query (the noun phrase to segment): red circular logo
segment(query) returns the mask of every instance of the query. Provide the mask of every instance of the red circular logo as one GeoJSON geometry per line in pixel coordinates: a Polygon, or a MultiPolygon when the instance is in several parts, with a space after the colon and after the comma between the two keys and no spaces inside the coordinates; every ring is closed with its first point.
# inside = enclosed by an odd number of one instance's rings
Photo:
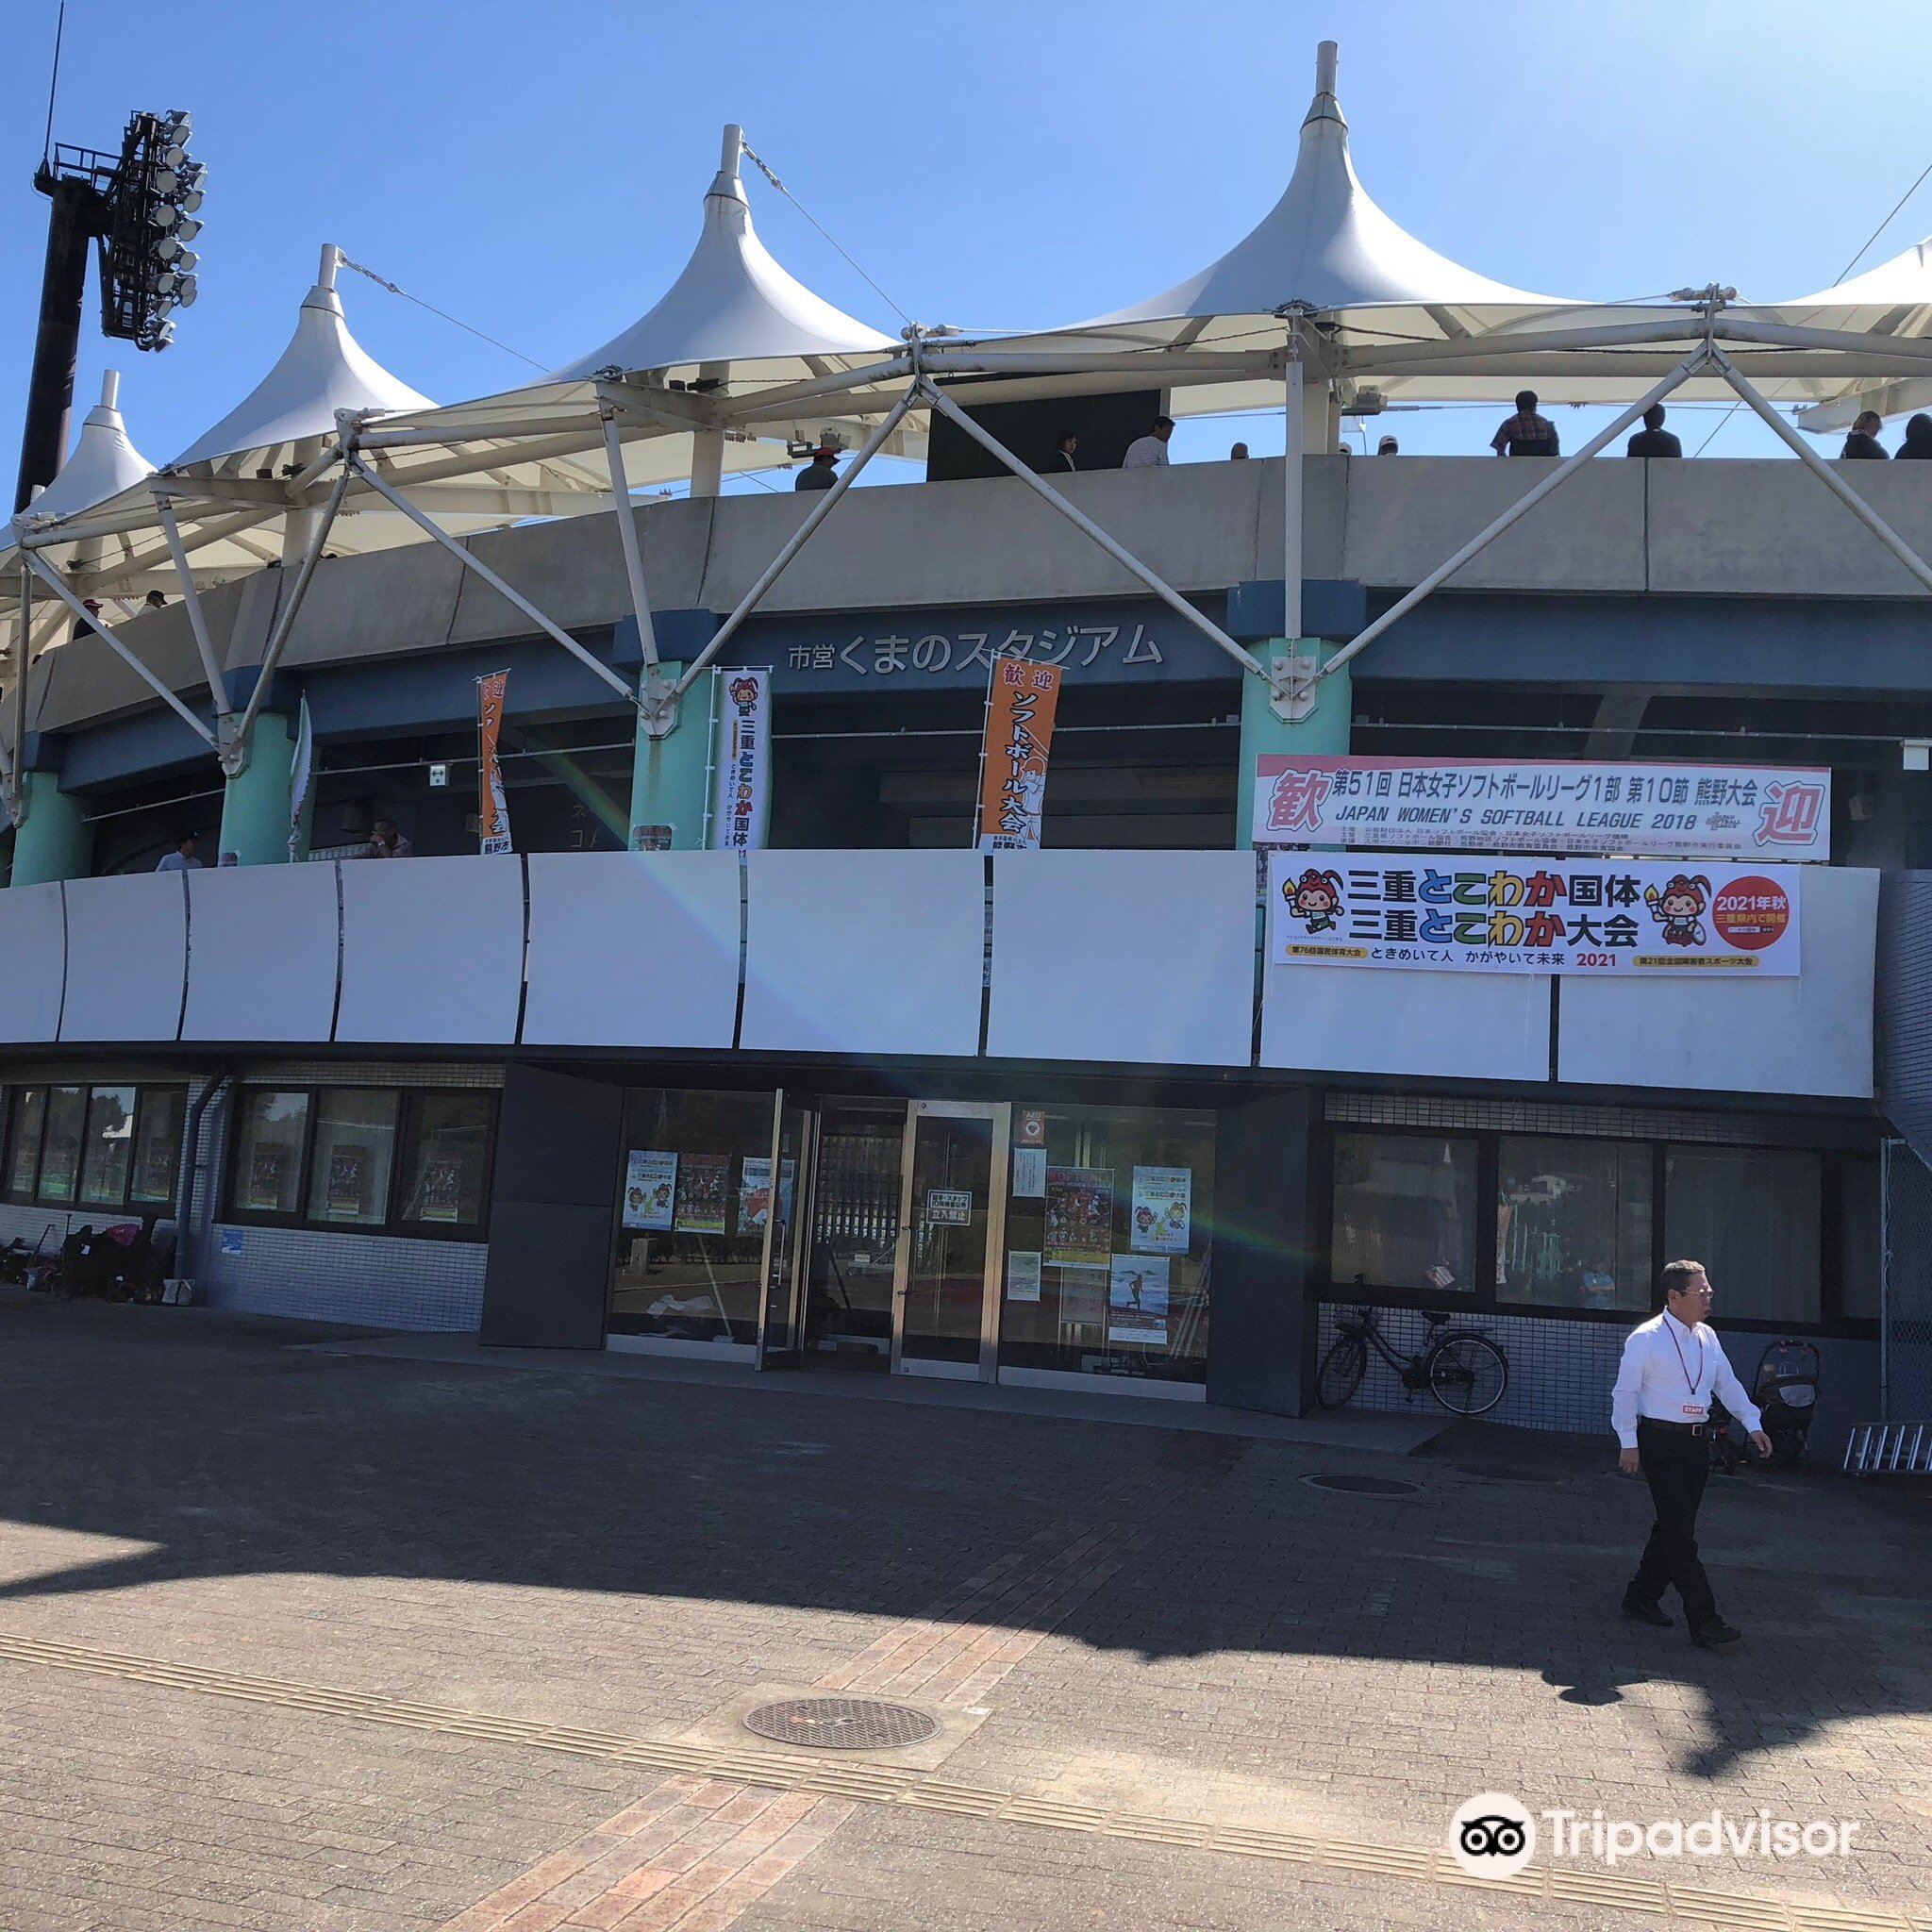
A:
{"type": "Polygon", "coordinates": [[[1737,949],[1758,952],[1775,943],[1787,931],[1790,919],[1790,904],[1784,887],[1765,875],[1749,875],[1734,879],[1716,893],[1711,906],[1712,924],[1719,937],[1737,949]]]}

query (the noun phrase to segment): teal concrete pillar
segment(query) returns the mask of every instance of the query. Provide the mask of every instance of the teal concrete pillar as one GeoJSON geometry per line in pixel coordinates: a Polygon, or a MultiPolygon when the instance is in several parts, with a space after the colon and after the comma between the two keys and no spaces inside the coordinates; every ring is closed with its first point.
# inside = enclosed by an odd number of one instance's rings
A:
{"type": "Polygon", "coordinates": [[[294,739],[287,715],[263,709],[254,723],[245,769],[226,778],[216,861],[225,863],[230,854],[242,866],[282,863],[288,860],[294,739]]]}
{"type": "MultiPolygon", "coordinates": [[[[678,704],[675,726],[661,737],[650,735],[641,714],[638,722],[630,806],[629,845],[632,850],[699,850],[705,847],[710,773],[716,679],[703,675],[678,704]]],[[[685,667],[675,662],[657,666],[656,686],[661,691],[675,681],[685,667]]],[[[653,679],[648,666],[641,682],[641,692],[648,701],[653,679]]]]}
{"type": "Polygon", "coordinates": [[[23,822],[15,827],[10,886],[19,887],[87,876],[91,871],[94,827],[84,822],[80,800],[59,789],[58,773],[28,770],[22,774],[23,822]]]}
{"type": "MultiPolygon", "coordinates": [[[[1257,758],[1263,755],[1340,756],[1349,753],[1352,715],[1350,674],[1346,667],[1314,685],[1312,709],[1298,722],[1285,718],[1275,709],[1269,687],[1253,675],[1243,675],[1235,842],[1240,850],[1253,845],[1253,822],[1257,758]]],[[[1307,671],[1319,670],[1341,646],[1315,640],[1270,640],[1252,644],[1253,655],[1272,670],[1286,660],[1298,658],[1307,671]]]]}

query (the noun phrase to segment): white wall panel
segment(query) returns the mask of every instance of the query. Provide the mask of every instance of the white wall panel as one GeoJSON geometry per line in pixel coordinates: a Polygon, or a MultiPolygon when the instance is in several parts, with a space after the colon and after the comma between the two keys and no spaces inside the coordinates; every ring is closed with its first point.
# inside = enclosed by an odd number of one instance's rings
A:
{"type": "Polygon", "coordinates": [[[729,851],[654,854],[536,854],[529,857],[530,947],[523,1040],[529,1044],[730,1048],[737,1007],[740,917],[740,863],[729,851]]]}
{"type": "Polygon", "coordinates": [[[181,1017],[186,963],[186,894],[182,873],[149,874],[71,880],[64,884],[68,950],[66,994],[60,1037],[64,1041],[175,1041],[181,1017]]]}
{"type": "Polygon", "coordinates": [[[983,967],[984,922],[983,861],[977,853],[958,851],[785,851],[755,852],[748,859],[748,937],[741,1044],[750,1050],[971,1056],[976,1052],[983,967]]]}
{"type": "Polygon", "coordinates": [[[338,919],[336,866],[321,862],[198,870],[189,874],[189,993],[181,1038],[192,1041],[326,1042],[329,1039],[337,989],[338,919]]]}
{"type": "Polygon", "coordinates": [[[1874,870],[1806,866],[1802,885],[1801,972],[1796,978],[1754,980],[1745,975],[1713,974],[1604,980],[1571,978],[1564,984],[1559,1019],[1559,1068],[1565,1081],[1721,1091],[1865,1097],[1873,1093],[1874,966],[1878,875],[1874,870]]]}
{"type": "Polygon", "coordinates": [[[56,1040],[60,1018],[65,965],[64,921],[60,884],[51,883],[0,891],[0,1041],[45,1043],[56,1040]]]}
{"type": "Polygon", "coordinates": [[[1261,1065],[1279,1068],[1486,1079],[1547,1080],[1549,1069],[1550,980],[1530,975],[1457,974],[1355,967],[1271,964],[1264,974],[1261,1065]]]}
{"type": "Polygon", "coordinates": [[[994,865],[992,976],[987,1053],[995,1057],[1159,1064],[1247,1066],[1252,1051],[1255,937],[1255,862],[1241,852],[1044,851],[995,855],[994,865]]]}
{"type": "Polygon", "coordinates": [[[343,958],[336,1039],[344,1041],[449,1043],[508,1043],[513,1041],[521,996],[524,949],[522,861],[513,856],[342,862],[343,958]]]}

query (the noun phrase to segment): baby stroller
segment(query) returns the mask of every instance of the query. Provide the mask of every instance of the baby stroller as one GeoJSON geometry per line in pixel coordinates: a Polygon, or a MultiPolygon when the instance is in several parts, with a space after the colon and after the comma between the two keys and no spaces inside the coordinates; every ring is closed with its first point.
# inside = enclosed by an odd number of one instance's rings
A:
{"type": "MultiPolygon", "coordinates": [[[[1815,1407],[1820,1381],[1820,1355],[1810,1342],[1787,1339],[1769,1343],[1763,1351],[1751,1387],[1752,1399],[1760,1408],[1763,1428],[1772,1444],[1772,1461],[1780,1468],[1795,1469],[1802,1460],[1815,1407]]],[[[1736,1422],[1720,1404],[1713,1404],[1713,1419],[1724,1424],[1712,1434],[1711,1454],[1714,1468],[1728,1475],[1754,1459],[1736,1429],[1736,1422]]]]}

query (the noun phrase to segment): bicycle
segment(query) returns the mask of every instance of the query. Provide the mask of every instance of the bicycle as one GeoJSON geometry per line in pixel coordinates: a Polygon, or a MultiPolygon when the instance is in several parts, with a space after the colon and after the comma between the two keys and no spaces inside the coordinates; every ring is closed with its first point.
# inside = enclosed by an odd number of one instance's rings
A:
{"type": "Polygon", "coordinates": [[[1464,1417],[1484,1415],[1501,1401],[1509,1381],[1507,1358],[1502,1348],[1474,1326],[1449,1328],[1450,1315],[1431,1313],[1422,1346],[1407,1357],[1396,1355],[1383,1336],[1373,1307],[1361,1307],[1338,1319],[1339,1337],[1323,1357],[1317,1376],[1317,1400],[1323,1408],[1340,1408],[1354,1396],[1363,1377],[1371,1343],[1412,1395],[1427,1389],[1445,1408],[1464,1417]]]}

